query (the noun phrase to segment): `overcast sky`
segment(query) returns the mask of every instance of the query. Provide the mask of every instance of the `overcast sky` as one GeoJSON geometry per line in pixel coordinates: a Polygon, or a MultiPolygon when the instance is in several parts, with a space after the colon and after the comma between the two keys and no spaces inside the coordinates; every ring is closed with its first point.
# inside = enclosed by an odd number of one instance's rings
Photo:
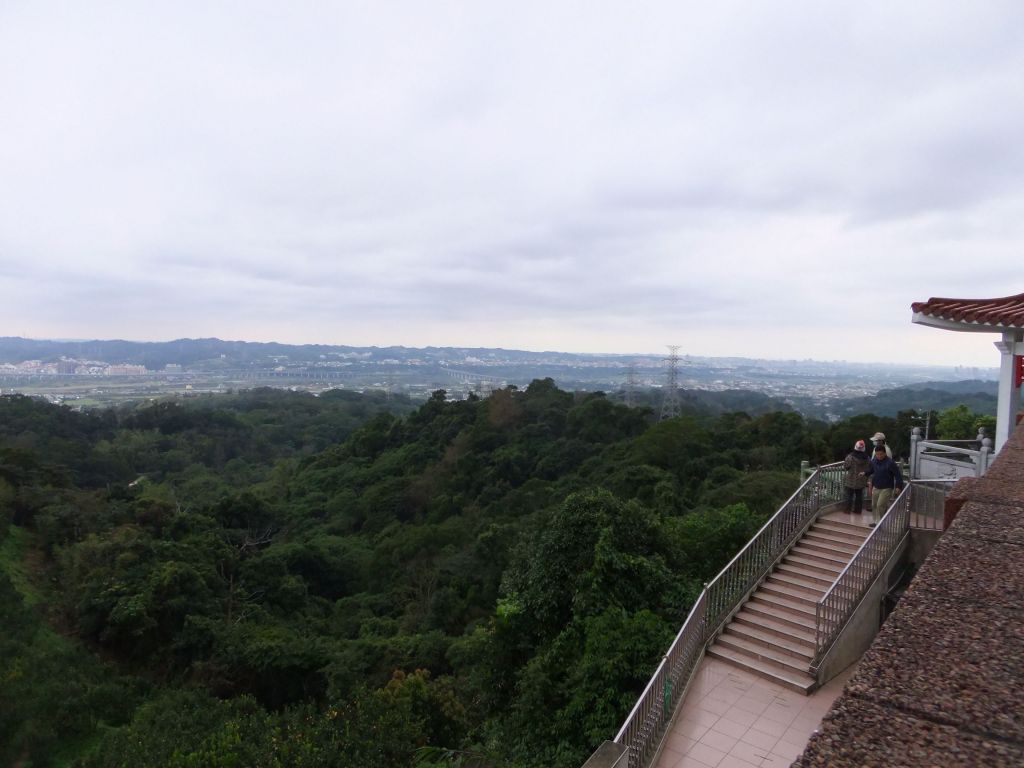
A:
{"type": "Polygon", "coordinates": [[[945,332],[911,325],[910,303],[934,296],[993,297],[1024,292],[1024,2],[996,2],[582,2],[85,2],[0,1],[0,335],[155,340],[194,337],[367,345],[466,345],[562,351],[652,352],[677,343],[685,354],[997,365],[992,335],[945,332]]]}

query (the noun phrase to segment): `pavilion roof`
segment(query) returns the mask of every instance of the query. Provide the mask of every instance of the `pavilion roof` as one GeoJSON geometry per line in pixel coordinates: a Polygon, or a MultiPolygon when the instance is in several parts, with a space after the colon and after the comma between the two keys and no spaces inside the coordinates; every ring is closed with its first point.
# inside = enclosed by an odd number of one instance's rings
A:
{"type": "Polygon", "coordinates": [[[1024,329],[1024,293],[1001,298],[984,299],[932,298],[925,302],[916,302],[912,304],[913,322],[941,327],[963,330],[996,331],[1007,329],[1024,329]]]}

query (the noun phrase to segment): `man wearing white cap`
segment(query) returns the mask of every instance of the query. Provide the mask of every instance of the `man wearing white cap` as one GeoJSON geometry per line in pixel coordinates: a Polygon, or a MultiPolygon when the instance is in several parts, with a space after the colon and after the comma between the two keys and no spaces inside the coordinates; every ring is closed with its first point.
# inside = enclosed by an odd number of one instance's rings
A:
{"type": "Polygon", "coordinates": [[[888,458],[892,459],[893,455],[891,449],[887,444],[885,434],[879,431],[874,434],[871,439],[875,448],[880,447],[884,447],[884,449],[888,458]]]}

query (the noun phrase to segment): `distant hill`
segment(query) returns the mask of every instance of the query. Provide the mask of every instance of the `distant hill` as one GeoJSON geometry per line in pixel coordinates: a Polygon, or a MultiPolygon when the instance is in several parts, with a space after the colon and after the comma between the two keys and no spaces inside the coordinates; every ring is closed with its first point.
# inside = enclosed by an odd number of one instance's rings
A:
{"type": "Polygon", "coordinates": [[[920,411],[940,411],[964,403],[974,413],[994,416],[997,402],[997,383],[992,381],[968,380],[954,382],[934,381],[882,390],[875,395],[838,400],[828,406],[828,411],[833,415],[844,417],[865,413],[872,413],[879,416],[895,416],[901,411],[912,409],[920,411]]]}
{"type": "Polygon", "coordinates": [[[275,357],[303,360],[316,360],[320,355],[348,351],[355,351],[359,348],[324,345],[291,345],[274,342],[264,343],[260,342],[226,341],[214,338],[198,339],[181,339],[165,342],[143,342],[120,340],[92,340],[72,341],[36,340],[4,336],[0,341],[0,362],[17,362],[28,359],[37,359],[46,362],[64,357],[143,365],[152,369],[159,369],[170,363],[186,366],[224,358],[240,364],[265,361],[275,357]]]}
{"type": "MultiPolygon", "coordinates": [[[[751,390],[736,389],[715,391],[687,389],[679,389],[680,412],[684,413],[705,414],[717,416],[733,412],[744,412],[754,417],[774,412],[793,412],[793,406],[781,399],[751,390]]],[[[661,390],[643,390],[634,393],[634,404],[651,408],[657,414],[661,410],[664,394],[661,390]]],[[[618,400],[623,399],[623,393],[616,393],[614,397],[618,400]]]]}

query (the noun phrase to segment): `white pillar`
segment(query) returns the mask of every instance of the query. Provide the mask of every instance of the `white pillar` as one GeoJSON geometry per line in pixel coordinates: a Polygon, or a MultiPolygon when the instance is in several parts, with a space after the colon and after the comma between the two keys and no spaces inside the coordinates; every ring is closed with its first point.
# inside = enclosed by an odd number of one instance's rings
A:
{"type": "Polygon", "coordinates": [[[1003,332],[1002,340],[994,344],[1001,354],[1001,359],[998,383],[998,396],[996,418],[995,450],[997,454],[1014,429],[1020,401],[1020,390],[1014,387],[1013,377],[1014,369],[1014,355],[1024,353],[1024,346],[1021,342],[1022,333],[1018,332],[1003,332]]]}
{"type": "Polygon", "coordinates": [[[910,464],[910,479],[918,479],[920,470],[919,456],[921,436],[921,430],[919,426],[912,429],[911,441],[910,464]]]}

